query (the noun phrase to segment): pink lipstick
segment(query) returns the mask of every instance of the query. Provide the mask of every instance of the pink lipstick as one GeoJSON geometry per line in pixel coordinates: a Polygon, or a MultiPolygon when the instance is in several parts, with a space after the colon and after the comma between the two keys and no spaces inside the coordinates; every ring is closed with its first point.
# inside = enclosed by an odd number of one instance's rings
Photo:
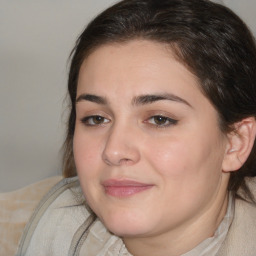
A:
{"type": "Polygon", "coordinates": [[[116,197],[128,197],[141,192],[149,189],[153,187],[153,185],[151,184],[147,184],[134,181],[130,180],[118,180],[110,179],[112,180],[107,180],[102,183],[103,186],[105,190],[105,193],[111,196],[116,197]]]}

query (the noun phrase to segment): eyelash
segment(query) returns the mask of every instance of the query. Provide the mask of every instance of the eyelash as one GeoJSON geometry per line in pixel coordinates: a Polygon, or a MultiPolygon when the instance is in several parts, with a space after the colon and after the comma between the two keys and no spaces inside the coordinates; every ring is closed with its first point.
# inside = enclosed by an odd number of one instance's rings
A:
{"type": "MultiPolygon", "coordinates": [[[[143,122],[149,124],[153,127],[158,128],[166,128],[170,126],[175,125],[178,123],[178,120],[173,119],[162,115],[153,115],[145,121],[143,122]],[[159,122],[164,121],[164,124],[157,124],[156,121],[157,117],[159,122]],[[153,120],[153,122],[151,121],[149,120],[153,120]]],[[[91,116],[87,116],[81,119],[81,121],[84,125],[92,127],[103,126],[108,123],[112,121],[100,115],[93,115],[91,116]],[[95,122],[98,117],[99,121],[98,119],[99,123],[95,123],[95,122]],[[104,120],[103,121],[103,122],[100,121],[104,120]]]]}
{"type": "Polygon", "coordinates": [[[98,115],[93,115],[91,116],[87,116],[81,119],[81,122],[87,126],[101,126],[105,124],[110,122],[110,120],[102,116],[98,115]],[[99,118],[103,120],[104,120],[104,122],[102,123],[97,123],[99,124],[93,123],[95,124],[90,123],[91,120],[92,122],[94,118],[97,119],[95,118],[99,118]],[[106,119],[108,121],[106,122],[105,122],[106,119]]]}
{"type": "Polygon", "coordinates": [[[178,120],[173,119],[162,115],[156,115],[152,116],[145,121],[147,123],[148,123],[153,126],[157,128],[166,128],[170,126],[175,125],[178,123],[178,120]],[[157,124],[156,122],[156,118],[158,118],[158,121],[162,119],[164,119],[161,121],[164,121],[164,124],[157,124]],[[151,123],[150,120],[154,120],[154,123],[151,123]]]}

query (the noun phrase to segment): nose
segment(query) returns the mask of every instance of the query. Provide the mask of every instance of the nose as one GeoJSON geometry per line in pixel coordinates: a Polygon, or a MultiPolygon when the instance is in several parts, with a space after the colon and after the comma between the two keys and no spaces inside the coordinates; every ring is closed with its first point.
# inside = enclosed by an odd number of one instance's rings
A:
{"type": "Polygon", "coordinates": [[[134,130],[133,131],[128,127],[122,127],[117,125],[113,126],[109,132],[105,145],[102,155],[103,161],[108,165],[115,166],[128,165],[132,165],[137,163],[140,159],[140,154],[138,145],[139,139],[134,130]]]}

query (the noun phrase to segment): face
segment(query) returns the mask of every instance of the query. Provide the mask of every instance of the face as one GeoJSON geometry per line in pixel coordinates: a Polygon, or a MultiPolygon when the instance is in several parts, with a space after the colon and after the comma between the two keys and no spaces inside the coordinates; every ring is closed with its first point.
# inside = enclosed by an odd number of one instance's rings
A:
{"type": "Polygon", "coordinates": [[[165,45],[149,41],[138,41],[134,40],[126,43],[101,46],[90,55],[81,66],[77,90],[76,119],[73,147],[76,166],[82,189],[90,206],[106,226],[115,234],[126,237],[152,236],[184,227],[192,223],[211,210],[222,191],[226,191],[223,182],[222,164],[225,153],[226,138],[221,132],[218,125],[217,113],[206,97],[200,91],[197,78],[182,65],[165,45]]]}

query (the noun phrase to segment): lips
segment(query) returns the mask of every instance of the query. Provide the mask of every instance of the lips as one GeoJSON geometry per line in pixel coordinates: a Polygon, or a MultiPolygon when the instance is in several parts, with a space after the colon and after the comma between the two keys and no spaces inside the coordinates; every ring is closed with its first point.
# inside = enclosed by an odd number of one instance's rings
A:
{"type": "Polygon", "coordinates": [[[129,197],[136,194],[152,188],[154,186],[151,184],[147,184],[134,181],[130,180],[116,180],[110,179],[112,180],[107,180],[102,183],[103,186],[106,194],[115,197],[129,197]]]}

